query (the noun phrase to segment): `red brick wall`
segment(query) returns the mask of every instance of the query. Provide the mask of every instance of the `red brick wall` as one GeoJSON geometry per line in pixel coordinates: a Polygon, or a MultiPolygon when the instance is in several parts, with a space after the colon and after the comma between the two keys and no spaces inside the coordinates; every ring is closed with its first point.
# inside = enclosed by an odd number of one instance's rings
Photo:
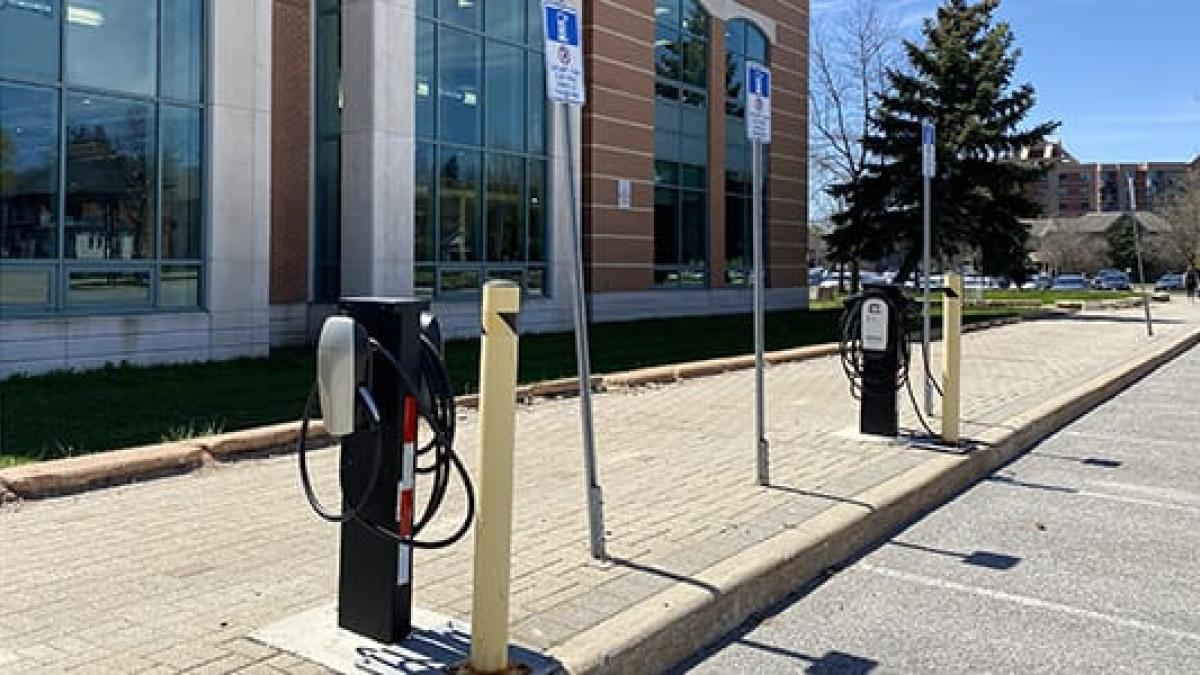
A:
{"type": "Polygon", "coordinates": [[[274,0],[273,13],[272,154],[271,188],[272,202],[270,300],[274,305],[306,302],[308,293],[309,241],[309,215],[310,81],[309,0],[274,0]]]}
{"type": "MultiPolygon", "coordinates": [[[[593,292],[644,290],[653,288],[654,194],[654,0],[594,0],[585,4],[585,39],[588,46],[589,102],[584,111],[583,139],[585,251],[590,265],[590,284],[593,292]],[[634,201],[630,210],[616,209],[617,180],[630,179],[634,201]]],[[[777,20],[777,41],[770,50],[775,82],[768,237],[771,281],[775,287],[797,287],[806,283],[807,193],[808,0],[743,0],[744,5],[777,20]]],[[[724,77],[725,69],[724,23],[714,17],[710,28],[709,179],[710,285],[715,288],[724,285],[725,235],[724,165],[725,161],[724,77]]]]}

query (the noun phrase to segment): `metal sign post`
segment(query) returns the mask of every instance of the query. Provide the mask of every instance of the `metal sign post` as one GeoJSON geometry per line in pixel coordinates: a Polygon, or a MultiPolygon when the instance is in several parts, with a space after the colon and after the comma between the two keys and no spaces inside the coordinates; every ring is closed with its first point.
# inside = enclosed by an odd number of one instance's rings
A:
{"type": "Polygon", "coordinates": [[[1139,279],[1142,289],[1147,335],[1154,336],[1150,305],[1151,301],[1150,293],[1147,289],[1145,275],[1143,258],[1140,239],[1140,225],[1136,215],[1136,198],[1134,176],[1131,171],[1127,176],[1130,210],[1130,218],[1132,222],[1136,255],[1138,263],[1139,279]]]}
{"type": "Polygon", "coordinates": [[[765,300],[764,296],[765,262],[763,240],[762,165],[762,145],[771,141],[771,73],[765,65],[747,61],[746,81],[747,85],[747,104],[746,108],[747,134],[752,144],[753,222],[752,221],[754,322],[755,364],[755,432],[756,474],[758,485],[769,485],[769,441],[765,435],[765,300]]]}
{"type": "Polygon", "coordinates": [[[925,414],[931,417],[934,413],[934,398],[933,375],[930,371],[931,329],[931,182],[936,170],[935,127],[930,120],[922,120],[922,144],[923,160],[922,164],[923,184],[923,331],[924,366],[925,376],[924,388],[925,414]]]}
{"type": "Polygon", "coordinates": [[[549,0],[542,1],[548,95],[561,109],[565,143],[573,257],[573,309],[579,382],[581,417],[591,556],[598,560],[606,560],[602,491],[597,476],[592,405],[591,375],[586,308],[582,234],[579,219],[579,203],[576,186],[572,106],[583,106],[586,100],[586,83],[584,69],[581,25],[578,9],[549,0]]]}

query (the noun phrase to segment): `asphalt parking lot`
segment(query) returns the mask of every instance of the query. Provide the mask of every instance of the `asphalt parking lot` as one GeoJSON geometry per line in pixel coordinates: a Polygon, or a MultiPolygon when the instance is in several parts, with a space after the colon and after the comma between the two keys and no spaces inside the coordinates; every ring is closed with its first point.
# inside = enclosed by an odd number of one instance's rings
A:
{"type": "Polygon", "coordinates": [[[690,673],[841,673],[1086,672],[1171,673],[1200,672],[1200,351],[1198,347],[1060,432],[1020,459],[815,587],[802,590],[777,612],[737,631],[683,667],[690,673]]]}

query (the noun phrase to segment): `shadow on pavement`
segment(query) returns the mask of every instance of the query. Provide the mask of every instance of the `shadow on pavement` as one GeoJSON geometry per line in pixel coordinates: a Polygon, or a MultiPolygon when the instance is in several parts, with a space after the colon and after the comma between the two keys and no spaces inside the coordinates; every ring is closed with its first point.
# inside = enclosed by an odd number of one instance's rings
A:
{"type": "Polygon", "coordinates": [[[613,556],[608,558],[608,562],[614,565],[656,576],[675,582],[690,585],[704,590],[714,597],[718,595],[719,591],[715,586],[684,575],[657,567],[636,562],[623,558],[613,556]]]}
{"type": "Polygon", "coordinates": [[[853,505],[861,507],[873,512],[877,509],[871,504],[849,498],[821,492],[805,490],[782,485],[768,485],[768,489],[794,494],[800,496],[809,497],[853,505]]]}
{"type": "Polygon", "coordinates": [[[895,540],[887,541],[887,545],[940,555],[957,559],[966,564],[1001,571],[1009,570],[1015,567],[1021,562],[1021,558],[1004,554],[986,551],[976,551],[969,554],[895,540]]]}
{"type": "Polygon", "coordinates": [[[1023,481],[1014,478],[1003,476],[995,475],[984,479],[984,482],[988,482],[1015,487],[1025,488],[1039,490],[1069,494],[1076,494],[1080,491],[1075,488],[1023,481]]]}

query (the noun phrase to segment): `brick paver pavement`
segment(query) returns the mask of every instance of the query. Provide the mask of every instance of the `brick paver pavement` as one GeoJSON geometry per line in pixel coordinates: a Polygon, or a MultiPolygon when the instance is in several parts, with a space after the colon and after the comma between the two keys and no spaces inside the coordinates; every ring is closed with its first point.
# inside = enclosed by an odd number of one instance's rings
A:
{"type": "MultiPolygon", "coordinates": [[[[576,399],[542,400],[519,409],[512,614],[515,638],[531,646],[550,647],[672,584],[689,582],[689,576],[922,462],[929,452],[853,439],[858,410],[835,358],[772,367],[768,374],[773,487],[753,485],[752,372],[744,371],[664,386],[608,392],[595,398],[599,471],[605,492],[610,564],[589,561],[576,399]]],[[[318,672],[322,669],[247,639],[253,629],[331,600],[335,590],[337,530],[312,516],[297,485],[295,457],[285,456],[211,467],[197,473],[65,498],[9,506],[0,512],[0,672],[318,672]]],[[[1149,350],[1137,310],[1026,323],[969,335],[964,339],[964,415],[976,431],[1005,420],[1149,350]]],[[[447,551],[416,553],[416,602],[425,607],[469,620],[471,546],[467,542],[447,551]]],[[[1176,305],[1159,311],[1159,342],[1200,324],[1200,308],[1176,305]]],[[[313,466],[328,497],[333,495],[335,452],[324,449],[313,466]]],[[[475,414],[461,413],[459,448],[469,460],[475,452],[475,414]]],[[[454,514],[462,503],[456,493],[447,507],[454,514]]],[[[905,399],[905,425],[916,425],[905,399]]]]}

